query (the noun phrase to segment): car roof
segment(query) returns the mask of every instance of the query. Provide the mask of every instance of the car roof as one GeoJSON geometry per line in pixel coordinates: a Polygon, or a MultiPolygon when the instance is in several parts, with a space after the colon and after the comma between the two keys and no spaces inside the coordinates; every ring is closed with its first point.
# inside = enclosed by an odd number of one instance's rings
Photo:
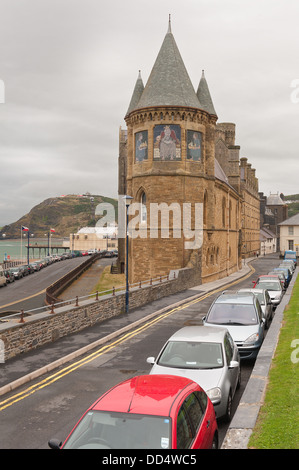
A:
{"type": "Polygon", "coordinates": [[[134,377],[115,386],[107,392],[92,405],[90,409],[95,410],[121,412],[139,414],[148,414],[161,416],[169,416],[174,402],[183,390],[190,386],[191,390],[198,391],[203,389],[189,378],[169,375],[152,375],[142,375],[134,377]]]}
{"type": "Polygon", "coordinates": [[[258,281],[261,280],[265,279],[266,280],[270,278],[271,278],[280,282],[278,278],[278,275],[277,277],[274,273],[273,275],[262,275],[258,277],[258,281]]]}
{"type": "Polygon", "coordinates": [[[217,342],[217,343],[222,342],[225,335],[228,330],[222,327],[196,326],[187,326],[179,330],[170,337],[168,341],[180,341],[217,342]]]}
{"type": "Polygon", "coordinates": [[[258,288],[243,288],[245,289],[241,289],[237,292],[241,293],[244,292],[252,292],[253,294],[258,293],[265,293],[266,291],[266,289],[258,288]]]}
{"type": "Polygon", "coordinates": [[[233,303],[240,304],[253,304],[255,300],[255,295],[249,292],[243,292],[241,293],[224,293],[219,296],[215,301],[215,303],[225,303],[229,304],[233,303]]]}
{"type": "Polygon", "coordinates": [[[280,282],[279,278],[278,277],[278,273],[277,275],[275,274],[264,274],[260,276],[259,276],[257,280],[259,281],[263,281],[263,280],[267,281],[269,279],[276,280],[274,281],[280,282]]]}

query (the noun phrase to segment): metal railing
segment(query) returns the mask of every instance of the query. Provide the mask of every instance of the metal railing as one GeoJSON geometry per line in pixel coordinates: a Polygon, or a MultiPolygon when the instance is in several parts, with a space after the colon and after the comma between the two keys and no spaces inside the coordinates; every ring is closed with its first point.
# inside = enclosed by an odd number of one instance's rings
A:
{"type": "MultiPolygon", "coordinates": [[[[75,298],[64,300],[60,300],[48,302],[48,305],[34,309],[24,311],[23,309],[19,312],[0,317],[0,323],[8,322],[13,319],[19,319],[19,323],[25,323],[25,318],[39,313],[48,312],[49,314],[53,314],[57,308],[69,305],[73,307],[79,307],[81,302],[94,298],[94,301],[98,301],[105,296],[113,297],[118,294],[126,293],[126,285],[109,288],[111,289],[103,291],[99,291],[83,296],[76,296],[75,298]]],[[[175,270],[171,277],[168,275],[163,275],[134,283],[129,285],[129,290],[136,289],[157,285],[161,283],[177,279],[175,270]]]]}

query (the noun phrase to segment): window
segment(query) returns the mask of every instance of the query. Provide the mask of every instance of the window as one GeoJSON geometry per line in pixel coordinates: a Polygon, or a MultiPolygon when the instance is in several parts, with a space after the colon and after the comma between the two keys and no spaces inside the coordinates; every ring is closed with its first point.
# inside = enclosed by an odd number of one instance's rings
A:
{"type": "Polygon", "coordinates": [[[193,427],[193,429],[196,433],[199,428],[202,419],[204,414],[199,402],[194,392],[185,400],[184,404],[185,404],[186,411],[189,417],[193,427]]]}
{"type": "Polygon", "coordinates": [[[190,448],[191,445],[198,432],[207,407],[207,395],[203,392],[194,392],[187,397],[179,411],[177,421],[177,449],[183,449],[190,448]]]}
{"type": "Polygon", "coordinates": [[[233,346],[228,335],[226,335],[224,340],[224,344],[225,352],[227,363],[229,365],[232,359],[233,355],[233,346]]]}
{"type": "Polygon", "coordinates": [[[288,234],[290,235],[294,235],[294,227],[293,226],[289,226],[288,229],[288,234]]]}
{"type": "Polygon", "coordinates": [[[294,250],[294,240],[288,240],[288,249],[292,251],[294,250]]]}
{"type": "Polygon", "coordinates": [[[193,438],[191,430],[191,426],[185,410],[184,405],[180,408],[178,415],[177,422],[177,449],[185,449],[189,448],[193,438]]]}

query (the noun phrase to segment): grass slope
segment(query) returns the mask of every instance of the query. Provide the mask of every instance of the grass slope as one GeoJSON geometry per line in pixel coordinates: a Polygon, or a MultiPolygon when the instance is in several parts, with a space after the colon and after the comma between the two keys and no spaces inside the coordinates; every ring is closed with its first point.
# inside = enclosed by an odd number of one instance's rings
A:
{"type": "Polygon", "coordinates": [[[269,381],[264,402],[259,415],[256,426],[249,442],[249,448],[264,449],[299,449],[299,275],[294,286],[290,302],[284,313],[284,321],[281,330],[279,340],[269,376],[269,381]]]}

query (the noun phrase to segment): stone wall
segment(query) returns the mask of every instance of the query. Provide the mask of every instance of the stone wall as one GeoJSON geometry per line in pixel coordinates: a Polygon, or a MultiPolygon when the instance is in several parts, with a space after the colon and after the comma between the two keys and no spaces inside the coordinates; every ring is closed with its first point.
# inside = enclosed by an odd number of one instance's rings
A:
{"type": "MultiPolygon", "coordinates": [[[[50,313],[50,308],[47,312],[26,316],[22,324],[19,318],[0,323],[0,339],[4,344],[4,355],[5,361],[21,354],[35,349],[45,344],[50,343],[70,334],[78,332],[86,328],[110,318],[124,313],[125,309],[125,292],[113,295],[100,297],[99,300],[90,300],[80,301],[78,306],[66,306],[54,309],[54,313],[50,313]]],[[[186,289],[200,283],[200,279],[196,279],[195,270],[186,268],[175,272],[171,272],[168,280],[159,281],[141,288],[137,287],[131,290],[129,301],[130,309],[136,308],[153,301],[186,289]]]]}

